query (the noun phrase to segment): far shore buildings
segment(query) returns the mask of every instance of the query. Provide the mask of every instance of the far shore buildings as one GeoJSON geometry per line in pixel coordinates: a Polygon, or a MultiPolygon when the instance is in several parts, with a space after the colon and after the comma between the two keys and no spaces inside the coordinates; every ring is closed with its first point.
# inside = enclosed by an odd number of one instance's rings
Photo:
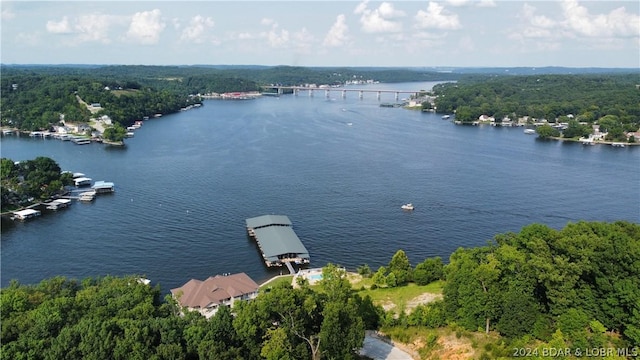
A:
{"type": "Polygon", "coordinates": [[[191,311],[197,311],[207,318],[213,316],[221,306],[233,307],[235,301],[249,300],[253,299],[257,296],[259,285],[245,273],[236,273],[238,274],[220,275],[210,277],[203,281],[195,279],[191,279],[181,287],[170,290],[173,296],[183,308],[186,308],[191,311]]]}

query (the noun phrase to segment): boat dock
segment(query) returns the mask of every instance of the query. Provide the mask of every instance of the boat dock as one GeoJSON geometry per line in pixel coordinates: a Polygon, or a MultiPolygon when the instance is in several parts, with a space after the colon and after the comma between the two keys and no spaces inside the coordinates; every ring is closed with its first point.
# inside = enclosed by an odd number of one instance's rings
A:
{"type": "Polygon", "coordinates": [[[246,219],[246,224],[248,236],[255,241],[260,251],[266,266],[268,267],[281,266],[285,265],[291,274],[296,273],[292,263],[302,265],[310,263],[309,253],[293,230],[291,221],[287,216],[281,215],[264,215],[262,216],[246,219]]]}

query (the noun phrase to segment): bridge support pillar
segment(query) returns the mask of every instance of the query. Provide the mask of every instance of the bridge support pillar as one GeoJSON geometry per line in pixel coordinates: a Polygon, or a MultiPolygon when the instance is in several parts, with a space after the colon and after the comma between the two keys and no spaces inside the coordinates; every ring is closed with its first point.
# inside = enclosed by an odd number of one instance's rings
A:
{"type": "Polygon", "coordinates": [[[395,92],[395,100],[398,101],[399,97],[399,92],[395,92]]]}
{"type": "Polygon", "coordinates": [[[307,90],[309,91],[309,97],[313,97],[313,90],[311,89],[307,90]]]}
{"type": "Polygon", "coordinates": [[[325,97],[328,98],[330,97],[330,90],[326,89],[328,90],[325,90],[325,97]]]}
{"type": "Polygon", "coordinates": [[[377,93],[377,100],[380,100],[381,96],[381,92],[379,90],[377,93]]]}
{"type": "Polygon", "coordinates": [[[359,92],[359,99],[363,99],[363,92],[361,89],[359,92]]]}
{"type": "Polygon", "coordinates": [[[293,92],[294,96],[298,96],[299,91],[300,90],[296,88],[292,90],[294,91],[293,92]]]}
{"type": "Polygon", "coordinates": [[[342,97],[343,99],[346,98],[346,90],[342,90],[342,97]]]}

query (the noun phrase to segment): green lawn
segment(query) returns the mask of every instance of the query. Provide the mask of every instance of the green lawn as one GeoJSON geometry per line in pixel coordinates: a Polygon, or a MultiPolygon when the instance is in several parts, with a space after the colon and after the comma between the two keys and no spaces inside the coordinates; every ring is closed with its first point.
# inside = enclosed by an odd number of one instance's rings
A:
{"type": "Polygon", "coordinates": [[[362,297],[369,295],[375,303],[382,303],[391,302],[398,306],[407,302],[415,298],[424,293],[441,294],[444,283],[443,281],[438,281],[424,286],[419,286],[413,283],[403,286],[391,288],[379,288],[372,290],[367,288],[359,292],[362,297]]]}
{"type": "Polygon", "coordinates": [[[259,287],[262,289],[273,287],[281,283],[291,284],[293,279],[293,275],[286,275],[269,282],[264,283],[259,287]]]}

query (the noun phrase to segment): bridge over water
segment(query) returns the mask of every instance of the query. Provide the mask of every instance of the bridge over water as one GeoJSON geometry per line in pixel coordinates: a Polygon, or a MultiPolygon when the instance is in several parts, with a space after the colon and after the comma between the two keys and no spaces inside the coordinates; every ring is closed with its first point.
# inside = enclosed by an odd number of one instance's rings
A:
{"type": "Polygon", "coordinates": [[[316,92],[324,93],[325,97],[329,98],[331,93],[332,92],[337,93],[335,92],[341,93],[342,98],[346,98],[347,92],[358,93],[359,98],[362,99],[365,93],[375,93],[379,101],[382,93],[391,93],[395,95],[395,101],[399,99],[400,94],[418,95],[420,91],[395,90],[381,89],[369,89],[337,87],[315,87],[293,86],[268,86],[264,88],[273,90],[273,94],[281,95],[284,94],[286,90],[290,90],[296,96],[298,96],[300,92],[307,92],[309,97],[313,97],[316,92]]]}

